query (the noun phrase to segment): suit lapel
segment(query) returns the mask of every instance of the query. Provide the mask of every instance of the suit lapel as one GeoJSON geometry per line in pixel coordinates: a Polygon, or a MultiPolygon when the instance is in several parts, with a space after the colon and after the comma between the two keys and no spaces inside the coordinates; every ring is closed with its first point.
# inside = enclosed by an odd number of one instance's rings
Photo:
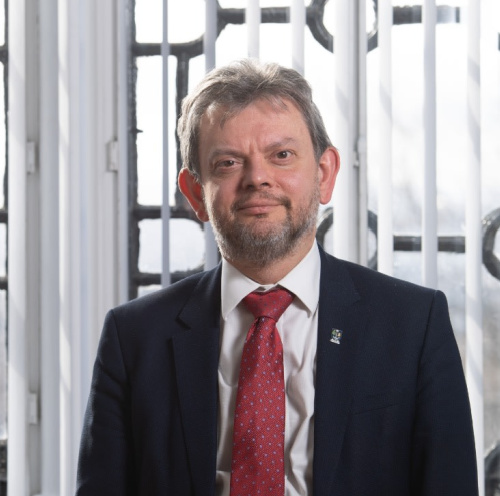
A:
{"type": "MultiPolygon", "coordinates": [[[[361,310],[362,305],[353,283],[344,264],[321,251],[321,271],[316,376],[313,478],[314,496],[329,494],[334,480],[351,403],[357,351],[365,325],[365,312],[361,310]],[[331,341],[333,329],[341,329],[343,333],[339,345],[331,341]]],[[[179,314],[179,319],[186,327],[186,331],[173,336],[173,345],[181,414],[195,494],[215,494],[216,455],[217,451],[217,409],[218,399],[217,374],[219,354],[220,322],[220,266],[215,270],[203,275],[188,301],[179,314]]]]}
{"type": "Polygon", "coordinates": [[[330,494],[339,458],[351,403],[357,351],[364,328],[366,312],[362,311],[360,299],[344,263],[326,255],[322,251],[318,331],[316,381],[315,394],[315,420],[313,478],[314,496],[330,494]],[[332,342],[332,331],[337,329],[343,331],[339,343],[332,342]]]}
{"type": "Polygon", "coordinates": [[[220,267],[203,275],[187,303],[179,314],[179,318],[187,328],[185,332],[177,334],[173,339],[173,346],[182,421],[195,494],[215,494],[216,455],[217,449],[217,409],[218,397],[217,376],[219,353],[220,315],[220,267]]]}

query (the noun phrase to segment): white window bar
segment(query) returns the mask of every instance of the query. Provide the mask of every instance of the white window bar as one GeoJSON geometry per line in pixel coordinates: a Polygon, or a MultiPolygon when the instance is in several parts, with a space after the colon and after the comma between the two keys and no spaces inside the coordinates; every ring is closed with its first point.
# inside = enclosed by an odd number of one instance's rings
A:
{"type": "Polygon", "coordinates": [[[292,0],[290,12],[290,16],[292,39],[291,46],[292,44],[292,68],[298,71],[299,73],[304,74],[304,44],[306,20],[306,8],[303,0],[292,0]]]}
{"type": "Polygon", "coordinates": [[[206,9],[205,14],[204,52],[205,54],[205,69],[207,72],[216,67],[216,51],[217,29],[217,0],[205,0],[206,9]]]}
{"type": "Polygon", "coordinates": [[[123,303],[128,300],[129,290],[129,275],[128,252],[129,240],[128,235],[129,231],[128,204],[128,175],[126,170],[128,162],[128,136],[129,132],[127,119],[128,105],[128,74],[129,54],[128,47],[130,47],[128,29],[130,20],[127,5],[127,0],[118,0],[117,11],[117,30],[118,82],[117,86],[118,94],[118,117],[117,121],[119,169],[118,178],[118,291],[118,302],[123,303]]]}
{"type": "Polygon", "coordinates": [[[336,256],[348,260],[359,261],[359,240],[357,204],[357,175],[355,169],[355,147],[357,143],[358,116],[356,110],[357,100],[358,70],[356,44],[352,41],[358,39],[356,35],[357,27],[355,14],[357,3],[347,0],[339,0],[334,3],[333,17],[334,21],[333,30],[335,34],[334,43],[334,53],[335,75],[334,87],[336,108],[334,110],[334,127],[333,135],[341,157],[341,167],[334,194],[334,220],[333,251],[336,256]]]}
{"type": "MultiPolygon", "coordinates": [[[[57,2],[49,1],[42,4],[39,9],[40,63],[40,145],[39,150],[40,166],[39,170],[40,188],[40,309],[41,389],[42,401],[40,402],[41,416],[41,489],[43,494],[58,494],[60,490],[60,467],[59,445],[61,440],[60,429],[60,392],[56,385],[60,383],[60,361],[59,328],[59,195],[53,193],[59,191],[59,166],[58,157],[59,129],[58,106],[58,23],[57,2]]],[[[74,474],[70,467],[66,467],[63,479],[74,474]]]]}
{"type": "MultiPolygon", "coordinates": [[[[216,67],[216,50],[217,28],[217,4],[216,0],[206,0],[206,21],[204,38],[205,68],[207,72],[216,67]]],[[[204,224],[205,242],[205,269],[210,269],[216,266],[218,262],[218,251],[211,223],[207,222],[204,224]]]]}
{"type": "Polygon", "coordinates": [[[424,151],[425,162],[424,167],[422,221],[422,245],[423,285],[433,288],[437,288],[437,252],[438,248],[437,227],[437,200],[436,171],[436,35],[437,8],[435,0],[424,0],[423,9],[424,39],[424,151]]]}
{"type": "Polygon", "coordinates": [[[59,33],[58,56],[60,60],[59,85],[59,130],[61,138],[59,145],[59,166],[61,187],[60,210],[60,292],[66,297],[61,300],[60,334],[60,443],[57,452],[53,443],[48,440],[48,446],[52,446],[52,457],[60,461],[61,490],[66,492],[74,486],[78,443],[77,431],[81,431],[83,414],[90,386],[91,366],[93,356],[92,339],[89,332],[91,309],[88,299],[88,276],[92,271],[84,252],[90,252],[88,221],[90,208],[86,202],[88,175],[84,156],[90,149],[87,132],[91,121],[84,87],[91,85],[85,56],[89,53],[80,51],[85,44],[78,44],[84,37],[85,28],[89,26],[89,13],[70,1],[58,1],[59,33]]]}
{"type": "MultiPolygon", "coordinates": [[[[480,110],[481,98],[480,28],[481,2],[474,0],[470,0],[468,5],[467,88],[468,130],[467,185],[466,208],[466,365],[466,374],[474,426],[479,481],[484,481],[484,435],[483,412],[483,368],[482,295],[482,235],[481,212],[481,114],[480,110]]],[[[479,496],[484,496],[484,482],[479,485],[479,496]]]]}
{"type": "Polygon", "coordinates": [[[380,72],[379,91],[380,132],[381,160],[379,165],[378,198],[378,234],[377,238],[378,270],[389,275],[393,275],[393,202],[392,169],[393,155],[392,151],[393,135],[392,90],[392,42],[393,8],[391,0],[379,0],[378,21],[378,41],[380,72]]]}
{"type": "Polygon", "coordinates": [[[248,36],[248,57],[258,59],[260,56],[260,29],[261,17],[260,0],[247,0],[246,15],[246,20],[248,36]]]}
{"type": "Polygon", "coordinates": [[[170,213],[169,190],[169,125],[168,127],[169,109],[168,101],[169,95],[169,59],[168,24],[168,0],[163,0],[163,27],[161,51],[162,57],[162,76],[163,80],[162,89],[162,109],[163,113],[162,120],[162,124],[163,128],[162,133],[163,158],[162,201],[161,213],[162,223],[162,270],[161,283],[163,287],[170,285],[170,213]]]}
{"type": "Polygon", "coordinates": [[[358,65],[359,83],[358,87],[359,115],[359,129],[357,143],[357,148],[359,175],[359,244],[360,248],[359,261],[362,265],[368,265],[368,190],[367,167],[367,63],[366,3],[366,0],[358,0],[358,65]]]}
{"type": "MultiPolygon", "coordinates": [[[[57,5],[58,27],[58,46],[59,164],[60,191],[59,206],[59,285],[60,289],[59,348],[60,379],[59,383],[60,419],[60,444],[49,441],[46,446],[52,448],[52,458],[60,460],[60,494],[72,494],[76,477],[76,467],[84,410],[87,403],[93,364],[105,311],[117,304],[115,261],[115,234],[116,179],[115,174],[107,169],[106,144],[116,136],[114,98],[115,90],[113,62],[115,58],[113,25],[115,12],[111,4],[68,0],[58,0],[57,5]]],[[[42,192],[41,199],[48,193],[53,194],[53,188],[42,192]]],[[[50,349],[41,361],[51,359],[50,349]]],[[[43,494],[53,493],[44,489],[43,494]]]]}
{"type": "Polygon", "coordinates": [[[60,237],[59,253],[60,259],[59,287],[61,294],[66,295],[66,304],[62,304],[59,324],[60,338],[60,384],[66,386],[60,388],[60,410],[59,415],[61,435],[59,450],[61,465],[61,494],[74,490],[75,454],[77,447],[74,430],[81,429],[81,419],[83,412],[83,404],[79,401],[84,392],[77,390],[79,382],[74,372],[83,370],[79,353],[71,354],[73,343],[79,350],[81,330],[79,319],[79,306],[71,283],[76,274],[73,270],[76,258],[72,250],[73,245],[79,246],[80,238],[75,238],[76,230],[73,205],[76,195],[69,185],[74,184],[77,171],[76,160],[71,154],[70,138],[71,134],[71,97],[69,89],[72,85],[69,63],[72,57],[69,31],[70,7],[67,2],[61,1],[58,5],[58,15],[60,19],[58,33],[59,83],[59,133],[62,138],[59,142],[59,178],[60,184],[59,215],[59,224],[60,232],[68,234],[60,237]]]}
{"type": "Polygon", "coordinates": [[[15,8],[8,9],[9,41],[9,78],[8,83],[9,101],[16,101],[15,109],[10,110],[8,135],[9,149],[9,163],[17,165],[9,171],[8,183],[9,195],[8,258],[9,287],[8,310],[9,346],[8,365],[8,431],[9,435],[7,484],[10,494],[28,495],[28,462],[27,415],[28,373],[26,350],[27,333],[26,324],[27,307],[26,294],[26,178],[25,164],[26,160],[26,59],[25,31],[26,7],[25,0],[17,0],[15,8]]]}

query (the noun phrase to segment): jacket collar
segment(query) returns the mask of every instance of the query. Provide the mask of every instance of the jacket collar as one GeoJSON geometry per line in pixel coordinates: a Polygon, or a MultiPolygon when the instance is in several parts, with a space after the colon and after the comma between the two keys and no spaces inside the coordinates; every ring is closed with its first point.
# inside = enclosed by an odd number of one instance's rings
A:
{"type": "Polygon", "coordinates": [[[220,266],[202,275],[191,296],[179,315],[179,319],[187,330],[173,337],[173,348],[180,406],[183,427],[195,494],[215,494],[216,455],[217,449],[217,410],[218,394],[217,377],[219,350],[220,320],[220,266]]]}

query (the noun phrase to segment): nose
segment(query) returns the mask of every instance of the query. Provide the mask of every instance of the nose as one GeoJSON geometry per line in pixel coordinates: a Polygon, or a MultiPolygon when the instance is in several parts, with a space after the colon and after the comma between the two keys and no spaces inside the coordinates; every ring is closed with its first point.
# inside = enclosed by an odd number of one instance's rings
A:
{"type": "Polygon", "coordinates": [[[258,189],[272,186],[273,180],[273,172],[272,165],[267,162],[264,158],[260,157],[252,156],[245,161],[242,185],[244,189],[258,189]]]}

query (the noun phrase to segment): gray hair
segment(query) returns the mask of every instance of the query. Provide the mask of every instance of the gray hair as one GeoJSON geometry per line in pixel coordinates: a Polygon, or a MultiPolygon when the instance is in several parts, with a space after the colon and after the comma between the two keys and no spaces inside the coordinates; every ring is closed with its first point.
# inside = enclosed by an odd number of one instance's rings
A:
{"type": "Polygon", "coordinates": [[[275,63],[262,64],[254,60],[246,59],[213,70],[207,74],[190,95],[183,100],[177,128],[183,167],[188,168],[195,177],[200,178],[199,148],[200,122],[205,113],[209,110],[221,108],[225,109],[223,121],[236,114],[258,99],[265,99],[274,104],[286,108],[286,100],[293,102],[301,113],[310,133],[316,159],[318,160],[331,143],[325,128],[320,112],[312,100],[312,91],[310,85],[298,72],[275,63]]]}

